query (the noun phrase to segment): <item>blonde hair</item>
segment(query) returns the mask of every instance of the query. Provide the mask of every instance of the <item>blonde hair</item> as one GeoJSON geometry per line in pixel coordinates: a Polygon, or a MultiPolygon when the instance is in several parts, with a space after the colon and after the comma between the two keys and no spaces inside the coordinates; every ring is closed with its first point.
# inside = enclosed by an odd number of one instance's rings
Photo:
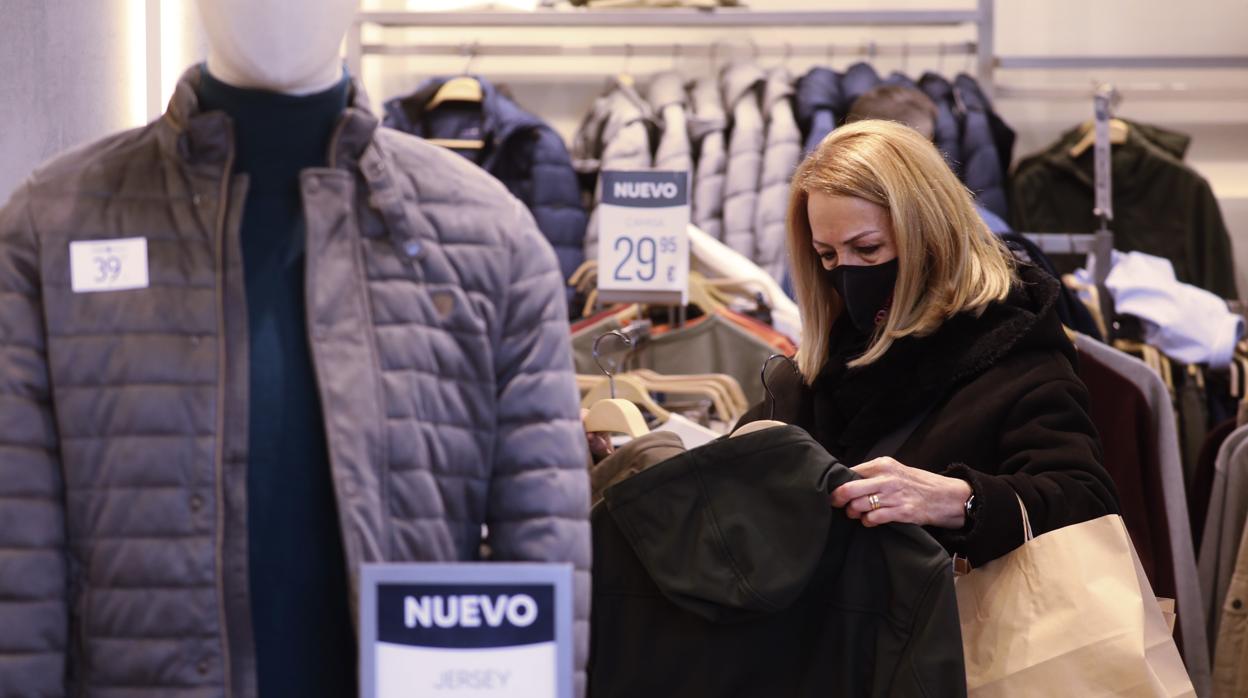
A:
{"type": "Polygon", "coordinates": [[[862,356],[848,363],[851,367],[869,364],[881,358],[898,338],[931,334],[947,319],[960,312],[981,313],[990,302],[1004,300],[1016,278],[1011,254],[982,221],[974,206],[972,195],[958,180],[932,143],[909,127],[886,121],[864,120],[837,128],[801,163],[793,178],[789,206],[788,244],[802,320],[802,343],[797,362],[806,381],[812,382],[827,360],[832,326],[842,310],[841,301],[813,247],[808,205],[810,193],[856,197],[887,209],[893,229],[898,260],[898,275],[891,309],[862,356]]]}

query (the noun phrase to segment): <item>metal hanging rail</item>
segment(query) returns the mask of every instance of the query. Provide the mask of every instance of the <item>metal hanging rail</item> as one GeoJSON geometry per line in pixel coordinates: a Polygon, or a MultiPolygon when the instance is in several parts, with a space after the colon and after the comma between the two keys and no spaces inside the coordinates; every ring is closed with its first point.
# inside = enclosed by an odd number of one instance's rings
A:
{"type": "Polygon", "coordinates": [[[673,8],[653,10],[599,10],[585,9],[521,11],[439,12],[362,12],[357,15],[357,22],[389,27],[688,27],[708,28],[729,27],[872,26],[954,26],[978,22],[979,14],[977,10],[932,10],[860,11],[844,10],[762,11],[728,8],[705,10],[673,8]]]}
{"type": "MultiPolygon", "coordinates": [[[[567,45],[546,43],[528,44],[491,43],[486,44],[440,43],[399,44],[378,43],[362,45],[364,55],[417,56],[501,57],[574,55],[579,56],[630,56],[642,58],[710,58],[721,52],[718,47],[707,43],[695,44],[676,43],[567,45]]],[[[758,56],[860,56],[865,59],[884,57],[935,56],[960,57],[977,53],[975,41],[937,43],[839,44],[823,44],[816,46],[796,44],[752,44],[747,47],[758,56]]]]}
{"type": "MultiPolygon", "coordinates": [[[[974,45],[978,78],[983,88],[991,93],[994,64],[993,19],[994,0],[977,0],[976,9],[924,10],[824,10],[759,11],[737,8],[717,8],[705,10],[681,8],[621,10],[597,10],[577,8],[563,10],[451,12],[360,12],[347,38],[347,59],[350,70],[359,76],[364,55],[428,55],[435,52],[363,42],[363,25],[391,28],[469,28],[639,27],[747,29],[769,27],[942,27],[974,26],[976,33],[974,45]]],[[[519,51],[524,55],[560,55],[544,53],[545,49],[519,51]]],[[[661,55],[671,55],[669,43],[661,55]]],[[[827,52],[827,47],[820,44],[820,52],[827,52]]],[[[629,50],[626,46],[621,53],[627,55],[629,50]]]]}

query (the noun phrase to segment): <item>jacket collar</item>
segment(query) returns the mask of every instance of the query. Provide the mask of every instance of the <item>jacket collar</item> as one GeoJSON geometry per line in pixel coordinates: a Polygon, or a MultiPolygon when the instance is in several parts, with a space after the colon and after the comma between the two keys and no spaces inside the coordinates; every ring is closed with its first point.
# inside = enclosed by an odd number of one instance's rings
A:
{"type": "Polygon", "coordinates": [[[1006,301],[989,305],[979,317],[966,313],[953,316],[927,337],[909,337],[897,340],[882,358],[870,365],[849,370],[844,363],[859,352],[832,357],[812,386],[813,421],[820,441],[831,447],[839,442],[841,457],[861,456],[879,439],[922,410],[948,397],[956,387],[975,379],[1011,353],[1027,349],[1041,349],[1063,353],[1073,365],[1077,359],[1054,311],[1059,289],[1056,281],[1033,266],[1020,266],[1019,279],[1006,301]]]}
{"type": "Polygon", "coordinates": [[[755,89],[765,79],[765,75],[759,66],[751,62],[739,63],[726,67],[721,77],[721,90],[724,102],[730,112],[748,92],[755,89]]]}
{"type": "MultiPolygon", "coordinates": [[[[421,215],[408,213],[412,208],[404,202],[416,197],[416,192],[404,189],[375,138],[379,121],[370,111],[366,95],[359,82],[353,79],[348,107],[339,120],[330,141],[328,162],[330,167],[360,173],[367,187],[368,204],[381,219],[387,232],[401,255],[413,262],[423,259],[428,251],[428,241],[437,239],[432,224],[421,215]]],[[[158,140],[162,149],[172,157],[186,163],[191,169],[209,176],[219,177],[227,162],[232,148],[232,127],[230,118],[224,112],[201,112],[196,90],[202,77],[203,65],[196,65],[187,70],[179,81],[166,112],[158,124],[158,140]]]]}
{"type": "MultiPolygon", "coordinates": [[[[232,146],[232,127],[230,118],[222,112],[201,112],[197,90],[202,78],[204,67],[200,63],[187,69],[181,77],[160,123],[161,131],[158,137],[162,147],[168,154],[191,165],[218,168],[223,167],[228,159],[232,146]]],[[[353,78],[350,92],[348,108],[344,112],[331,139],[328,162],[334,167],[351,168],[357,164],[372,141],[379,121],[370,111],[368,100],[360,83],[353,78]]]]}
{"type": "Polygon", "coordinates": [[[842,101],[840,76],[832,70],[821,67],[814,67],[797,82],[795,104],[795,114],[800,124],[809,124],[815,112],[822,109],[835,111],[840,105],[842,101]]]}

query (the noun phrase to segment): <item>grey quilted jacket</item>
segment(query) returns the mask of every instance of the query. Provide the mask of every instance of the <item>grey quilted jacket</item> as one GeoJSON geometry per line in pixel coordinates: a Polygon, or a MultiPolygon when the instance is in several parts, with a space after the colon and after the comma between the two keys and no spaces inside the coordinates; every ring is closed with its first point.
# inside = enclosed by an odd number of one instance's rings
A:
{"type": "MultiPolygon", "coordinates": [[[[167,114],[152,124],[73,151],[40,168],[0,211],[0,697],[58,696],[255,697],[246,554],[247,340],[239,226],[247,179],[228,176],[233,151],[228,116],[197,111],[195,68],[179,83],[167,114]],[[75,241],[146,237],[151,282],[142,289],[76,294],[71,288],[70,244],[75,241]]],[[[341,118],[330,149],[330,166],[301,173],[307,235],[307,326],[324,412],[344,546],[354,594],[360,563],[378,561],[452,561],[478,558],[485,524],[494,559],[574,562],[578,572],[579,666],[584,666],[590,553],[587,478],[560,276],[554,255],[525,208],[496,181],[452,152],[385,128],[362,105],[358,98],[341,118]]]]}
{"type": "Polygon", "coordinates": [[[755,222],[765,137],[765,126],[760,106],[761,88],[765,76],[759,67],[751,63],[742,63],[728,67],[721,76],[721,91],[732,121],[732,127],[728,142],[728,157],[724,190],[723,227],[723,242],[736,251],[753,261],[755,254],[755,222]]]}
{"type": "Polygon", "coordinates": [[[693,166],[689,133],[688,102],[683,79],[678,73],[669,71],[656,75],[651,81],[648,92],[649,102],[657,117],[662,129],[655,151],[653,162],[654,169],[664,171],[690,171],[693,166]]]}
{"type": "MultiPolygon", "coordinates": [[[[649,105],[629,85],[617,84],[613,89],[596,101],[593,108],[583,121],[574,137],[572,153],[575,167],[582,172],[598,172],[602,170],[650,170],[653,163],[649,130],[649,125],[653,118],[649,105]]],[[[591,260],[597,260],[599,233],[599,211],[595,208],[590,215],[585,238],[585,258],[591,260]]],[[[595,205],[600,197],[600,185],[595,192],[595,205]]]]}
{"type": "Polygon", "coordinates": [[[725,134],[727,123],[717,80],[712,77],[695,81],[691,91],[695,117],[692,130],[693,139],[698,151],[693,180],[692,217],[694,224],[717,240],[722,240],[723,234],[724,181],[727,165],[725,134]]]}
{"type": "Polygon", "coordinates": [[[786,223],[790,180],[802,157],[802,137],[793,112],[792,99],[794,92],[791,76],[783,66],[769,70],[765,84],[762,104],[766,123],[765,145],[757,202],[753,261],[779,282],[785,276],[786,262],[786,223]]]}

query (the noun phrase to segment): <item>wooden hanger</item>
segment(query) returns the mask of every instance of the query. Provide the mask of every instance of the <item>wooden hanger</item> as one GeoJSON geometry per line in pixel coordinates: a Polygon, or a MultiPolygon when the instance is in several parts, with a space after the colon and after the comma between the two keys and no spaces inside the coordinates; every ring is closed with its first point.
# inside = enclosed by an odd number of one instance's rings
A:
{"type": "Polygon", "coordinates": [[[701,382],[694,380],[685,380],[683,376],[664,376],[645,378],[631,373],[627,375],[637,377],[650,392],[661,392],[669,394],[701,396],[710,399],[713,406],[720,419],[731,422],[738,416],[729,405],[729,401],[721,386],[711,382],[701,382]]]}
{"type": "MultiPolygon", "coordinates": [[[[594,360],[605,375],[610,388],[609,397],[592,402],[584,421],[586,432],[606,432],[626,434],[635,438],[649,433],[649,429],[637,405],[627,400],[615,397],[615,376],[602,365],[599,352],[599,344],[605,337],[615,335],[631,347],[633,341],[619,331],[611,331],[596,338],[592,350],[594,360]]],[[[587,405],[588,399],[581,404],[587,405]]]]}
{"type": "Polygon", "coordinates": [[[581,283],[588,278],[591,272],[596,271],[598,264],[597,260],[586,260],[577,268],[567,280],[567,284],[582,291],[581,283]]]}
{"type": "Polygon", "coordinates": [[[623,399],[649,412],[657,418],[664,421],[671,417],[671,413],[658,404],[651,395],[645,385],[637,378],[628,374],[619,374],[602,380],[595,386],[589,390],[582,401],[582,407],[589,407],[612,397],[612,381],[614,385],[614,397],[623,399]]]}
{"type": "Polygon", "coordinates": [[[727,309],[726,305],[718,300],[712,293],[706,279],[701,273],[691,271],[689,275],[689,304],[699,308],[706,316],[717,314],[727,309]]]}
{"type": "MultiPolygon", "coordinates": [[[[1095,144],[1095,122],[1087,121],[1082,126],[1082,139],[1068,151],[1071,158],[1077,158],[1095,144]]],[[[1121,119],[1114,118],[1109,120],[1110,144],[1119,145],[1126,143],[1129,133],[1129,125],[1121,119]]]]}
{"type": "MultiPolygon", "coordinates": [[[[431,111],[448,102],[481,103],[484,97],[481,84],[477,79],[469,76],[464,75],[449,79],[438,89],[426,105],[426,110],[431,111]]],[[[428,142],[450,149],[481,149],[485,147],[484,139],[453,139],[431,138],[428,142]]]]}
{"type": "Polygon", "coordinates": [[[743,414],[750,406],[738,381],[732,376],[718,373],[667,375],[648,369],[637,369],[629,373],[639,377],[648,384],[656,386],[663,382],[689,383],[696,386],[707,386],[717,388],[723,396],[728,409],[735,414],[743,414]]]}
{"type": "Polygon", "coordinates": [[[607,399],[597,401],[590,409],[584,421],[586,432],[598,432],[621,433],[636,438],[649,433],[649,429],[641,413],[636,405],[624,399],[607,399]]]}

